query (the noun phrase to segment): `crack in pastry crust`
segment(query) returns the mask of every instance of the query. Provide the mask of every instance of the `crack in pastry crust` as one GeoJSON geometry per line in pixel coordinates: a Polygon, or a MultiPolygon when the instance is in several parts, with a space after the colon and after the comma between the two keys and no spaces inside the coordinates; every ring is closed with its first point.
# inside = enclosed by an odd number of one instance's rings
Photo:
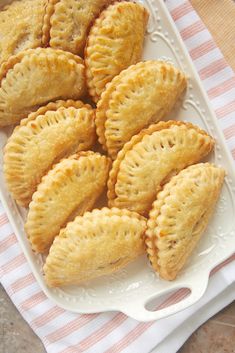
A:
{"type": "Polygon", "coordinates": [[[89,33],[85,50],[85,55],[86,77],[89,92],[93,100],[97,102],[107,83],[111,81],[113,77],[120,73],[124,69],[131,65],[136,63],[140,60],[142,53],[145,30],[148,19],[148,14],[146,9],[141,5],[125,1],[121,1],[110,5],[106,10],[102,12],[99,18],[97,18],[89,33]]]}
{"type": "Polygon", "coordinates": [[[214,145],[214,140],[206,132],[191,124],[178,121],[168,121],[152,125],[147,129],[143,130],[137,135],[133,136],[131,140],[124,145],[123,149],[119,152],[110,172],[108,184],[108,198],[110,207],[119,207],[146,214],[149,210],[156,194],[162,183],[167,181],[172,175],[191,164],[195,164],[212,150],[214,145]]]}
{"type": "Polygon", "coordinates": [[[45,279],[48,285],[52,287],[79,283],[86,280],[109,274],[123,267],[140,255],[144,253],[144,235],[146,228],[146,220],[137,214],[126,210],[108,209],[103,207],[103,209],[85,213],[83,217],[78,217],[72,222],[68,224],[66,228],[61,230],[59,234],[55,239],[51,248],[44,267],[45,279]]]}
{"type": "Polygon", "coordinates": [[[56,103],[51,103],[45,107],[40,108],[37,112],[30,115],[28,119],[24,119],[21,125],[15,128],[5,147],[4,154],[4,175],[10,191],[18,204],[26,207],[31,200],[31,197],[42,177],[55,162],[68,155],[75,152],[88,149],[93,145],[95,138],[94,111],[89,105],[85,105],[81,102],[72,102],[78,108],[72,107],[66,108],[67,103],[68,105],[72,101],[63,102],[61,101],[56,103]],[[57,110],[45,110],[48,108],[57,108],[57,110]],[[43,113],[44,111],[44,115],[37,115],[43,113]]]}
{"type": "Polygon", "coordinates": [[[177,100],[185,89],[187,82],[184,73],[173,66],[164,62],[158,61],[146,61],[131,66],[124,70],[107,85],[97,105],[96,116],[96,124],[99,141],[112,158],[116,158],[117,153],[130,138],[144,128],[153,123],[157,122],[165,117],[168,112],[172,109],[177,100]]]}
{"type": "Polygon", "coordinates": [[[162,278],[168,280],[173,280],[184,265],[200,239],[207,225],[212,214],[221,190],[225,173],[223,169],[208,163],[201,163],[189,167],[185,169],[171,179],[158,194],[149,215],[148,226],[146,233],[146,246],[149,259],[155,271],[159,273],[162,278]]]}
{"type": "Polygon", "coordinates": [[[73,219],[76,215],[81,215],[86,211],[92,208],[96,200],[100,195],[105,187],[110,166],[110,160],[106,157],[94,152],[89,151],[87,152],[81,152],[68,158],[63,160],[54,166],[43,178],[37,189],[29,206],[29,211],[25,227],[26,232],[32,245],[33,250],[37,252],[46,252],[49,248],[54,238],[59,232],[61,227],[65,226],[68,221],[73,219]]]}
{"type": "Polygon", "coordinates": [[[54,0],[54,11],[50,18],[50,46],[54,48],[58,48],[83,56],[83,53],[87,34],[92,22],[97,17],[104,7],[106,7],[113,0],[79,0],[81,1],[73,0],[54,0]]]}
{"type": "Polygon", "coordinates": [[[44,40],[49,30],[48,26],[46,24],[46,16],[48,5],[48,0],[16,0],[0,10],[0,31],[1,35],[0,50],[0,64],[5,61],[11,56],[30,48],[35,48],[45,46],[49,43],[44,40]]]}
{"type": "Polygon", "coordinates": [[[54,100],[71,98],[72,99],[79,99],[85,92],[84,67],[82,59],[70,53],[59,50],[48,48],[39,48],[37,49],[30,49],[10,58],[7,62],[2,65],[0,69],[0,80],[1,84],[0,91],[0,126],[5,126],[16,123],[40,106],[54,100]],[[63,85],[57,83],[63,81],[63,85]]]}

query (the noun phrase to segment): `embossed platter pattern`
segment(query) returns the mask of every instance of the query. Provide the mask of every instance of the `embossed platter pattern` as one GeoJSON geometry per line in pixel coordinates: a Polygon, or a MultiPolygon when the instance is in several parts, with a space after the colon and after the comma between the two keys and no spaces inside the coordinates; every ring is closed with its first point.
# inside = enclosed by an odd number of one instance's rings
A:
{"type": "Polygon", "coordinates": [[[141,321],[149,321],[170,315],[185,308],[199,300],[206,289],[210,270],[235,252],[235,172],[232,158],[226,147],[223,136],[218,126],[215,115],[212,111],[197,74],[163,2],[159,0],[143,0],[142,3],[148,8],[151,15],[145,40],[144,59],[160,59],[174,64],[186,72],[189,78],[188,90],[184,98],[167,118],[189,121],[200,126],[214,136],[217,142],[214,152],[209,156],[208,160],[224,167],[227,172],[224,187],[213,218],[202,239],[189,262],[175,282],[168,282],[158,279],[148,264],[147,260],[144,256],[117,273],[107,277],[94,280],[81,286],[71,287],[60,289],[48,289],[44,282],[42,271],[43,258],[33,253],[25,236],[23,224],[26,214],[25,210],[17,206],[8,193],[5,184],[2,171],[2,160],[3,148],[11,131],[7,129],[0,131],[0,195],[12,225],[34,274],[45,293],[60,306],[71,311],[82,313],[89,313],[114,310],[121,311],[134,318],[141,321]],[[152,299],[168,292],[182,287],[192,290],[189,296],[180,302],[158,311],[147,311],[146,304],[152,299]]]}

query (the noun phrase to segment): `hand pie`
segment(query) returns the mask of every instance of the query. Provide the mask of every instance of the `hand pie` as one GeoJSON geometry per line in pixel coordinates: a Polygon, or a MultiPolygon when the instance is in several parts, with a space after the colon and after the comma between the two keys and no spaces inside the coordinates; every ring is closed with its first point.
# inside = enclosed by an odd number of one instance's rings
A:
{"type": "Polygon", "coordinates": [[[164,62],[158,61],[145,61],[132,66],[123,71],[108,84],[97,105],[96,118],[97,133],[99,137],[99,141],[108,152],[111,157],[115,159],[118,151],[122,148],[125,143],[130,140],[132,136],[138,133],[145,127],[164,118],[168,112],[172,109],[179,97],[185,89],[187,82],[184,73],[173,66],[164,62]]]}
{"type": "Polygon", "coordinates": [[[4,172],[6,181],[10,192],[19,205],[27,207],[34,192],[42,177],[51,167],[56,162],[62,158],[75,152],[85,150],[90,148],[94,142],[95,138],[94,112],[89,105],[85,105],[81,102],[74,102],[68,101],[76,107],[65,108],[61,106],[58,110],[48,110],[42,115],[36,115],[47,108],[54,108],[51,106],[60,106],[63,102],[51,103],[46,107],[39,108],[39,111],[31,114],[28,118],[23,120],[20,126],[16,128],[6,144],[4,154],[4,172]]]}
{"type": "Polygon", "coordinates": [[[144,214],[148,213],[159,189],[172,175],[176,174],[182,169],[192,164],[196,163],[210,152],[214,145],[214,140],[206,132],[191,124],[178,121],[168,121],[152,125],[147,129],[142,131],[137,135],[133,136],[130,142],[126,143],[113,164],[108,183],[108,192],[109,206],[114,207],[125,208],[144,214]]]}
{"type": "Polygon", "coordinates": [[[153,205],[148,223],[148,229],[146,233],[146,242],[148,255],[151,263],[154,268],[160,275],[163,279],[170,280],[175,279],[178,273],[187,261],[202,235],[207,225],[212,214],[222,186],[225,173],[224,170],[208,163],[204,164],[203,163],[188,167],[175,176],[164,186],[162,191],[158,193],[157,198],[153,205]]]}
{"type": "Polygon", "coordinates": [[[125,1],[116,2],[103,11],[92,27],[88,37],[85,52],[86,79],[90,94],[94,101],[97,102],[107,83],[109,82],[124,69],[133,64],[137,63],[141,59],[145,30],[148,19],[148,13],[146,9],[139,4],[125,1]]]}
{"type": "Polygon", "coordinates": [[[55,3],[53,13],[50,20],[51,27],[50,30],[50,46],[54,48],[58,48],[83,56],[83,52],[85,45],[86,38],[91,24],[105,6],[109,4],[112,0],[56,0],[49,0],[55,3]]]}
{"type": "Polygon", "coordinates": [[[0,12],[0,64],[11,56],[16,54],[21,51],[31,48],[36,48],[48,44],[44,39],[49,31],[46,19],[46,12],[48,0],[21,0],[19,1],[14,1],[9,5],[5,6],[0,12]]]}
{"type": "Polygon", "coordinates": [[[146,229],[146,220],[137,214],[127,210],[111,209],[103,208],[103,209],[85,213],[84,217],[78,217],[72,222],[68,224],[66,228],[61,230],[60,234],[55,239],[52,245],[44,267],[45,279],[48,286],[53,287],[75,284],[94,278],[114,272],[126,265],[144,252],[144,233],[146,229]]]}
{"type": "Polygon", "coordinates": [[[52,243],[55,236],[59,234],[60,228],[65,226],[67,222],[73,220],[76,215],[81,215],[86,211],[92,208],[96,200],[102,192],[106,184],[110,165],[110,160],[106,157],[99,154],[100,153],[88,152],[81,152],[68,158],[63,160],[59,163],[46,175],[42,179],[42,180],[33,196],[33,199],[29,206],[29,211],[25,228],[33,249],[37,252],[46,252],[52,243]]]}
{"type": "Polygon", "coordinates": [[[85,91],[84,70],[83,62],[81,58],[70,53],[48,48],[40,48],[36,49],[30,49],[10,58],[0,69],[0,127],[18,123],[23,118],[36,109],[41,105],[46,104],[47,102],[59,99],[77,99],[83,95],[85,91]]]}

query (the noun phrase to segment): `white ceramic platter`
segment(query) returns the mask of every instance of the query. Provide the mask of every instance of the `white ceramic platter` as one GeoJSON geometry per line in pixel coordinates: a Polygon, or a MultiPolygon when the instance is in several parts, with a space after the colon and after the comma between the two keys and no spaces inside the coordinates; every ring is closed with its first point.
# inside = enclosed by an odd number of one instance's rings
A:
{"type": "Polygon", "coordinates": [[[225,142],[200,81],[182,41],[163,1],[159,0],[146,0],[141,2],[149,9],[150,17],[144,50],[144,59],[162,59],[173,63],[187,73],[189,80],[188,90],[184,99],[169,117],[175,119],[189,121],[200,126],[216,139],[216,146],[214,152],[209,156],[208,160],[224,167],[227,173],[221,196],[214,215],[201,241],[187,265],[176,280],[172,282],[163,281],[156,276],[148,264],[146,257],[142,257],[124,269],[112,275],[95,280],[80,286],[69,287],[61,289],[49,289],[45,284],[42,272],[43,258],[33,253],[25,235],[23,225],[26,211],[17,206],[8,193],[3,177],[2,166],[2,149],[6,142],[9,131],[0,131],[0,196],[16,235],[35,276],[46,295],[59,306],[71,311],[81,313],[90,313],[115,310],[120,311],[135,319],[142,321],[148,321],[163,318],[179,311],[191,305],[200,299],[206,289],[211,269],[230,256],[235,250],[235,172],[232,158],[226,147],[225,142]],[[158,297],[182,287],[190,289],[191,293],[182,301],[157,311],[149,311],[146,307],[149,302],[158,297]]]}

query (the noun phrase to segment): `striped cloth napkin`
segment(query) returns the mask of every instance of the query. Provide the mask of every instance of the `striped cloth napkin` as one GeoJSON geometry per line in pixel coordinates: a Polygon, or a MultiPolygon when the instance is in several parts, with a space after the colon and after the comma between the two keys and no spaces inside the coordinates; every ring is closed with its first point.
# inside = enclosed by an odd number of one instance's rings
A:
{"type": "MultiPolygon", "coordinates": [[[[41,339],[48,353],[77,353],[81,352],[112,353],[142,353],[149,352],[167,336],[175,329],[175,325],[182,323],[200,308],[196,305],[174,316],[174,320],[167,318],[156,322],[140,323],[127,317],[123,314],[114,312],[88,315],[81,315],[65,311],[52,303],[42,292],[33,275],[19,245],[1,205],[0,206],[0,272],[1,282],[14,303],[24,318],[41,339]]],[[[235,112],[235,75],[224,59],[220,51],[216,46],[210,34],[188,1],[182,0],[167,0],[166,4],[178,28],[192,58],[213,106],[232,154],[235,160],[235,123],[233,119],[235,112]]],[[[235,266],[235,255],[214,270],[213,270],[209,286],[213,284],[214,273],[223,273],[228,282],[219,283],[219,287],[234,282],[235,266]]],[[[186,294],[180,290],[170,297],[161,305],[166,306],[181,298],[186,294]]],[[[168,352],[174,352],[169,348],[168,352]]]]}

